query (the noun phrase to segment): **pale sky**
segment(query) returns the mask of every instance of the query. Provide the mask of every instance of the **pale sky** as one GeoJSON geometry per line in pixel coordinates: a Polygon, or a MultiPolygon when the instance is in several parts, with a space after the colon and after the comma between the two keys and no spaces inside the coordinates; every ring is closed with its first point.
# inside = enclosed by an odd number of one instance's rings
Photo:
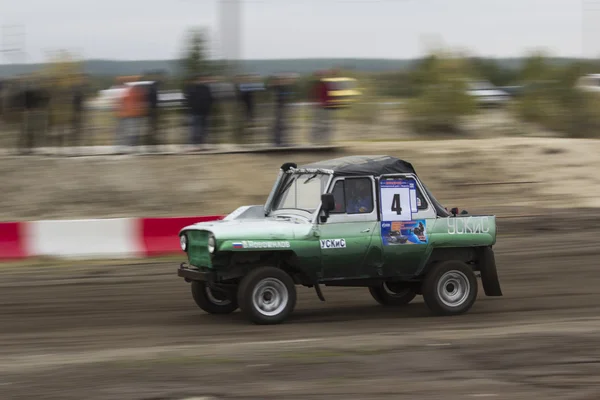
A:
{"type": "MultiPolygon", "coordinates": [[[[278,58],[411,58],[423,54],[425,37],[439,37],[445,45],[467,49],[474,54],[486,56],[521,56],[529,50],[542,48],[557,56],[599,55],[600,49],[600,0],[246,0],[242,2],[242,59],[278,58]]],[[[177,57],[186,29],[197,26],[209,29],[213,47],[217,52],[219,29],[218,0],[0,0],[0,25],[25,25],[25,46],[28,62],[43,62],[45,51],[62,48],[81,52],[85,58],[124,59],[168,59],[177,57]]],[[[20,37],[0,33],[0,48],[21,43],[20,37]]]]}

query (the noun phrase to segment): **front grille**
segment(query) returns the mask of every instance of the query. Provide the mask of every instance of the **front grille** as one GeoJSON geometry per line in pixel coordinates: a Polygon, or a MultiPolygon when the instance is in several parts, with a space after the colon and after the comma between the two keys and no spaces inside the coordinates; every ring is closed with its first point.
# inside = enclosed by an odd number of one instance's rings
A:
{"type": "Polygon", "coordinates": [[[187,231],[188,241],[188,258],[191,265],[199,267],[212,267],[211,256],[208,250],[208,241],[209,233],[206,231],[187,231]]]}

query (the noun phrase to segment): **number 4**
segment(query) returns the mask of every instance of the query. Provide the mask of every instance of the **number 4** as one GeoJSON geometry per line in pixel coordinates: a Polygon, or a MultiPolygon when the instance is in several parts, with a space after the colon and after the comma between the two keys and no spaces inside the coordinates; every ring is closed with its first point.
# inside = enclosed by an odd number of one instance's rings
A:
{"type": "Polygon", "coordinates": [[[394,194],[393,200],[391,206],[391,211],[396,212],[397,215],[401,215],[402,210],[400,200],[400,195],[398,194],[394,194]]]}

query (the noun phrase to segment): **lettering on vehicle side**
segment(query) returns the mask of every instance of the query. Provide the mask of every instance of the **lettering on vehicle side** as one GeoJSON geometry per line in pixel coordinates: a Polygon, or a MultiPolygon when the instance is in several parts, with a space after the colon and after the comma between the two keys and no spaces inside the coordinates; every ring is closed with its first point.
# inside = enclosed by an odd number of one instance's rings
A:
{"type": "Polygon", "coordinates": [[[323,249],[346,248],[346,244],[345,239],[323,239],[325,240],[320,240],[321,248],[322,249],[323,249]]]}
{"type": "Polygon", "coordinates": [[[290,241],[242,241],[241,243],[243,248],[255,248],[259,249],[276,248],[290,248],[290,241]]]}
{"type": "Polygon", "coordinates": [[[447,217],[447,234],[475,234],[490,233],[490,223],[488,217],[473,217],[463,218],[447,217]]]}

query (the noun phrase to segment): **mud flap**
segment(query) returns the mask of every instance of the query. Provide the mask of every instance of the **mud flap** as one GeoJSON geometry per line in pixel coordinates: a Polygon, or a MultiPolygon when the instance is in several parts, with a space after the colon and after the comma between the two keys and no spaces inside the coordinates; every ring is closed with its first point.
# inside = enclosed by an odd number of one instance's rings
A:
{"type": "Polygon", "coordinates": [[[486,247],[480,250],[479,259],[479,268],[481,275],[481,280],[486,296],[503,296],[501,289],[497,273],[495,258],[493,251],[490,247],[486,247]]]}

